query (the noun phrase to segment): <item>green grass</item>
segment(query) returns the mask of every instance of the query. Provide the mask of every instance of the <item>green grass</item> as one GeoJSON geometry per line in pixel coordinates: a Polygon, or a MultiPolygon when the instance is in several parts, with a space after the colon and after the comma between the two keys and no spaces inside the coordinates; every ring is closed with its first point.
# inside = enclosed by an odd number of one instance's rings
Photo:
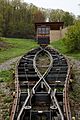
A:
{"type": "Polygon", "coordinates": [[[4,99],[4,104],[12,102],[13,98],[12,100],[11,96],[6,96],[4,99]]]}
{"type": "MultiPolygon", "coordinates": [[[[4,44],[5,45],[1,46],[0,51],[0,63],[1,63],[9,59],[19,56],[24,54],[33,48],[37,47],[38,46],[36,42],[34,40],[28,39],[22,39],[8,38],[0,38],[0,42],[3,42],[4,44]]],[[[54,47],[52,48],[56,48],[60,53],[61,51],[61,53],[74,58],[80,60],[80,51],[78,52],[72,53],[68,53],[66,48],[63,42],[63,40],[57,40],[59,41],[54,41],[50,44],[54,47]]]]}
{"type": "Polygon", "coordinates": [[[0,63],[1,63],[7,60],[21,55],[25,53],[33,48],[34,48],[38,46],[34,40],[28,39],[21,39],[7,38],[4,38],[0,39],[0,41],[2,41],[6,43],[6,45],[1,48],[0,51],[0,63]]]}
{"type": "Polygon", "coordinates": [[[80,60],[80,51],[71,53],[67,52],[66,46],[64,44],[63,40],[57,40],[59,41],[54,41],[51,43],[52,47],[56,49],[63,54],[68,55],[66,56],[73,57],[75,59],[80,60]]]}
{"type": "Polygon", "coordinates": [[[13,74],[12,70],[3,70],[5,71],[0,71],[0,82],[8,82],[12,81],[13,75],[13,74]]]}
{"type": "Polygon", "coordinates": [[[61,40],[56,40],[58,41],[54,41],[50,44],[56,49],[57,49],[62,53],[66,53],[67,51],[65,46],[64,45],[63,41],[61,40]]]}
{"type": "Polygon", "coordinates": [[[11,107],[11,103],[12,105],[13,98],[11,94],[13,92],[14,88],[14,83],[13,74],[13,70],[7,70],[3,71],[0,71],[0,82],[1,86],[0,93],[0,101],[2,104],[1,103],[0,107],[2,111],[0,111],[0,114],[2,114],[4,120],[9,120],[10,119],[9,116],[9,110],[11,107]]]}
{"type": "MultiPolygon", "coordinates": [[[[22,39],[4,38],[0,38],[0,63],[1,63],[7,60],[18,56],[23,55],[27,52],[33,48],[34,48],[38,46],[34,40],[22,39]]],[[[5,92],[6,89],[6,92],[10,92],[11,94],[14,90],[14,83],[13,70],[3,70],[5,71],[0,71],[0,83],[2,86],[2,88],[0,90],[0,102],[2,102],[2,106],[1,104],[0,107],[2,111],[0,111],[0,115],[1,114],[3,115],[3,119],[8,120],[9,120],[9,109],[12,103],[12,96],[9,94],[8,96],[5,92]],[[7,90],[8,88],[8,91],[7,90]]]]}

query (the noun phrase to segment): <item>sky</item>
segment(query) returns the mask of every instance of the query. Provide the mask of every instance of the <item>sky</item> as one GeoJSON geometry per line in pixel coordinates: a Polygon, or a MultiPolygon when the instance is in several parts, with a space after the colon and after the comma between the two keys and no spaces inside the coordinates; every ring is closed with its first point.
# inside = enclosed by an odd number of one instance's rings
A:
{"type": "Polygon", "coordinates": [[[80,0],[24,0],[24,2],[31,3],[32,3],[37,6],[39,7],[48,8],[57,9],[61,9],[65,11],[67,11],[76,15],[76,16],[79,15],[80,15],[80,0]]]}

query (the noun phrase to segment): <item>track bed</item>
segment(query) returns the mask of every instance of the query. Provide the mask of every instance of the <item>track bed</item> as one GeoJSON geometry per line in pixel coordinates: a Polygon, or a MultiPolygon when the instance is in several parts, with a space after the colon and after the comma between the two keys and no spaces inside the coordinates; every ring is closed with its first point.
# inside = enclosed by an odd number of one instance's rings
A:
{"type": "MultiPolygon", "coordinates": [[[[11,120],[71,120],[67,118],[70,118],[66,112],[66,108],[69,109],[65,103],[67,95],[66,94],[66,90],[65,85],[68,84],[68,78],[70,69],[67,61],[63,55],[58,53],[57,51],[51,48],[47,47],[44,49],[43,49],[39,47],[39,48],[34,49],[23,56],[20,60],[17,67],[16,72],[16,90],[17,88],[16,95],[16,102],[13,108],[15,108],[16,109],[12,109],[11,118],[11,120]]],[[[68,110],[67,111],[68,113],[68,110]]]]}

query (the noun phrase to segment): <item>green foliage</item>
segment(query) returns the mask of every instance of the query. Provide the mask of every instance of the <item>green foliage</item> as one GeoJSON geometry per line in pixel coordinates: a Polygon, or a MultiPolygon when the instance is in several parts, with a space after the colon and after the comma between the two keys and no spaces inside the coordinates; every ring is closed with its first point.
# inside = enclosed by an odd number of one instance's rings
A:
{"type": "Polygon", "coordinates": [[[64,21],[64,26],[68,26],[73,25],[75,20],[75,16],[74,15],[69,13],[70,12],[65,12],[62,17],[62,21],[64,21]]]}
{"type": "Polygon", "coordinates": [[[32,4],[28,4],[24,2],[21,1],[23,0],[0,0],[0,36],[9,37],[27,38],[33,38],[35,30],[33,25],[35,21],[35,13],[36,15],[36,22],[38,19],[38,22],[42,20],[45,20],[45,18],[42,10],[38,10],[38,8],[32,4]],[[40,13],[40,17],[39,15],[38,13],[40,13]]]}
{"type": "Polygon", "coordinates": [[[73,25],[74,24],[75,16],[72,14],[68,12],[62,11],[64,10],[57,9],[55,10],[51,10],[50,15],[50,21],[54,21],[52,22],[57,21],[61,21],[62,22],[63,20],[64,23],[65,28],[67,26],[73,25]]]}
{"type": "Polygon", "coordinates": [[[5,120],[9,120],[10,119],[9,114],[9,112],[5,112],[4,118],[5,120]]]}
{"type": "Polygon", "coordinates": [[[63,54],[68,55],[66,56],[72,57],[78,60],[80,60],[80,51],[73,52],[69,53],[71,52],[68,52],[68,50],[65,45],[64,43],[64,39],[56,41],[53,41],[51,44],[53,47],[54,48],[56,49],[63,54]]]}
{"type": "Polygon", "coordinates": [[[74,19],[73,15],[68,12],[64,12],[63,10],[56,9],[58,10],[48,9],[41,8],[41,9],[32,4],[27,4],[26,2],[22,2],[22,0],[0,0],[0,36],[6,37],[21,38],[33,38],[35,36],[35,32],[34,23],[37,22],[44,22],[48,16],[49,18],[50,16],[50,21],[63,21],[65,24],[65,26],[72,25],[75,18],[74,19]]]}
{"type": "Polygon", "coordinates": [[[0,71],[0,104],[1,102],[0,107],[1,108],[0,115],[1,115],[3,116],[0,116],[1,118],[1,120],[3,119],[4,120],[9,120],[10,118],[10,111],[13,99],[12,95],[11,95],[14,89],[14,82],[15,82],[13,78],[13,70],[11,69],[12,70],[8,70],[0,71]]]}
{"type": "Polygon", "coordinates": [[[68,51],[71,52],[80,51],[80,22],[76,22],[75,25],[72,26],[68,28],[68,31],[65,38],[64,39],[64,44],[65,44],[68,51]]]}
{"type": "Polygon", "coordinates": [[[4,99],[4,104],[9,103],[12,101],[12,100],[11,96],[6,96],[4,99]]]}
{"type": "Polygon", "coordinates": [[[54,41],[50,44],[54,47],[54,48],[58,50],[62,53],[66,53],[67,51],[66,47],[65,47],[63,39],[60,40],[54,41]]]}
{"type": "Polygon", "coordinates": [[[57,9],[55,10],[51,10],[50,15],[50,21],[54,21],[52,22],[57,21],[62,21],[62,16],[63,16],[65,12],[62,10],[57,9]]]}
{"type": "Polygon", "coordinates": [[[8,70],[4,70],[6,71],[0,71],[0,82],[10,82],[12,79],[12,71],[8,70]]]}

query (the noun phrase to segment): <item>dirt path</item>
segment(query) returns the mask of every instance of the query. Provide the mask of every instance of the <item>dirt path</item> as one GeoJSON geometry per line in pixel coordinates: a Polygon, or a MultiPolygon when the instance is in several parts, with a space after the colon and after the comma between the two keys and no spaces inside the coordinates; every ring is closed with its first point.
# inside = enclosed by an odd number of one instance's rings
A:
{"type": "Polygon", "coordinates": [[[22,57],[20,56],[18,57],[16,57],[12,59],[8,60],[5,62],[1,64],[0,65],[0,71],[4,70],[8,70],[14,67],[14,64],[22,57]]]}

